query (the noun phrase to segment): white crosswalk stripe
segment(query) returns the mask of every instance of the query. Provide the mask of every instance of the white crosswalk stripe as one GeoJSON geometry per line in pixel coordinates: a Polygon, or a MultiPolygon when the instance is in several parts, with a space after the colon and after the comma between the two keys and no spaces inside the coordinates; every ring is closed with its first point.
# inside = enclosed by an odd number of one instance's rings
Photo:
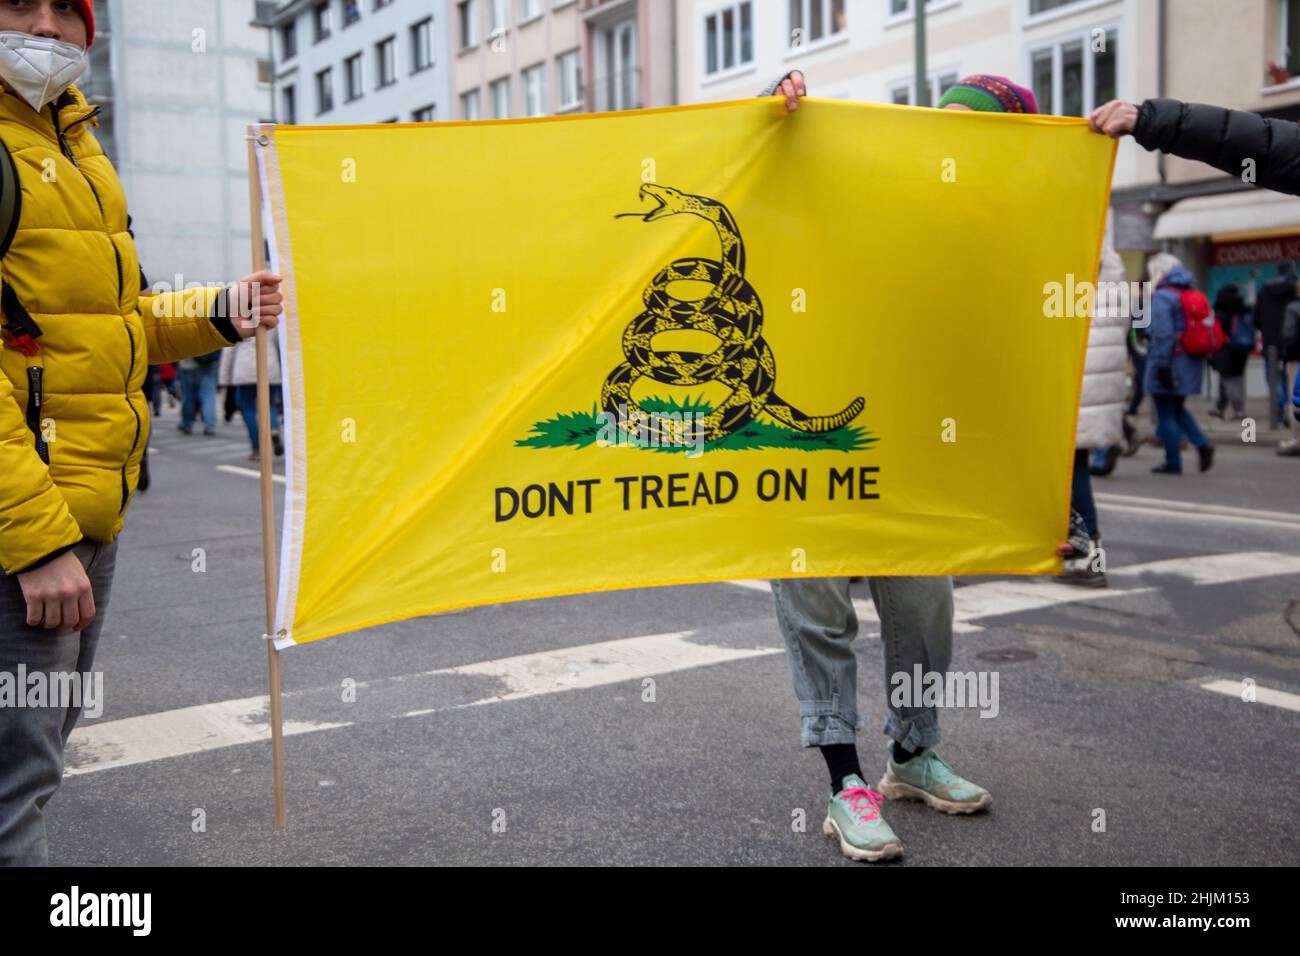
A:
{"type": "MultiPolygon", "coordinates": [[[[612,640],[499,659],[416,674],[383,678],[359,684],[371,699],[387,690],[408,689],[421,678],[494,678],[498,683],[495,692],[439,707],[408,709],[392,717],[418,717],[443,709],[485,705],[630,681],[679,671],[781,654],[782,646],[738,647],[709,644],[707,633],[685,631],[612,640]]],[[[81,726],[72,734],[67,761],[69,775],[83,774],[270,739],[265,696],[206,704],[81,726]]],[[[998,579],[956,588],[956,633],[974,633],[982,629],[975,621],[1081,601],[1100,601],[1156,591],[1148,578],[1169,578],[1197,585],[1237,582],[1300,572],[1300,556],[1265,551],[1209,555],[1146,563],[1110,570],[1111,578],[1139,586],[1092,590],[1031,578],[998,579]]],[[[1256,699],[1270,705],[1300,711],[1300,695],[1259,687],[1256,699]]],[[[286,720],[285,734],[300,734],[352,726],[351,722],[286,720]]],[[[1213,692],[1241,696],[1241,681],[1220,680],[1198,685],[1213,692]]],[[[287,693],[286,704],[315,695],[337,695],[337,686],[287,693]]],[[[879,623],[870,601],[854,600],[865,626],[879,623]]],[[[766,581],[727,582],[752,591],[771,592],[766,581]]]]}

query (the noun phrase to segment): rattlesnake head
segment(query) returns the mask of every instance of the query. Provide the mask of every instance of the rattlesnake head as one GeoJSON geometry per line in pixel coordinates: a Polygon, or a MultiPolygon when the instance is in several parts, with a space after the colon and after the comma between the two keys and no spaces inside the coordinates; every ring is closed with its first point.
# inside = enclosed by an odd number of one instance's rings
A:
{"type": "Polygon", "coordinates": [[[632,212],[620,214],[615,218],[626,216],[640,218],[644,221],[649,222],[679,214],[693,214],[712,221],[716,215],[711,207],[721,208],[717,202],[706,198],[685,193],[675,188],[654,183],[644,183],[640,188],[638,195],[641,200],[652,199],[658,204],[647,212],[632,212]]]}

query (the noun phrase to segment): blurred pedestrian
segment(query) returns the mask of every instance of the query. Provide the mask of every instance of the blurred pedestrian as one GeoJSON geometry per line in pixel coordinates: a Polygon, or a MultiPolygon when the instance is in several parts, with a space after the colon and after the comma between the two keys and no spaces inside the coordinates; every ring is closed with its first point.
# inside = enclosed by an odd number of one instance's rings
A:
{"type": "Polygon", "coordinates": [[[221,351],[219,350],[192,358],[183,359],[179,364],[179,375],[182,396],[181,419],[178,429],[185,434],[191,434],[196,417],[201,416],[204,427],[203,434],[207,436],[215,436],[217,424],[215,401],[221,351]]]}
{"type": "Polygon", "coordinates": [[[1213,417],[1224,418],[1230,404],[1234,419],[1240,420],[1246,416],[1244,374],[1248,358],[1255,349],[1257,336],[1252,313],[1236,283],[1229,283],[1216,294],[1214,305],[1215,316],[1221,327],[1227,341],[1223,348],[1210,359],[1211,364],[1219,374],[1219,386],[1215,408],[1208,413],[1213,417]]]}
{"type": "MultiPolygon", "coordinates": [[[[1091,115],[1092,129],[1115,138],[1130,135],[1147,150],[1155,150],[1204,163],[1238,178],[1246,168],[1254,171],[1254,186],[1300,196],[1300,126],[1288,120],[1220,107],[1160,98],[1145,100],[1140,106],[1115,99],[1095,109],[1091,115]]],[[[1257,298],[1255,319],[1263,340],[1271,427],[1288,426],[1285,414],[1286,379],[1280,363],[1280,322],[1286,306],[1295,296],[1295,264],[1287,261],[1278,264],[1278,276],[1262,287],[1257,298]]]]}
{"type": "Polygon", "coordinates": [[[1270,427],[1275,429],[1285,427],[1287,422],[1285,414],[1286,379],[1282,349],[1282,328],[1287,308],[1297,299],[1297,278],[1295,264],[1287,259],[1277,263],[1277,275],[1260,286],[1255,311],[1255,316],[1263,346],[1264,368],[1267,386],[1270,427]]]}
{"type": "Polygon", "coordinates": [[[1071,498],[1071,508],[1081,516],[1090,542],[1087,552],[1067,558],[1059,578],[1066,583],[1105,588],[1107,581],[1103,562],[1097,558],[1102,553],[1100,529],[1091,483],[1091,455],[1094,450],[1108,449],[1117,457],[1124,436],[1123,417],[1125,402],[1127,359],[1126,341],[1130,324],[1129,311],[1119,305],[1121,297],[1112,294],[1125,280],[1124,263],[1114,248],[1112,225],[1108,216],[1104,232],[1101,264],[1094,312],[1089,329],[1077,427],[1071,498]]]}
{"type": "MultiPolygon", "coordinates": [[[[1293,422],[1292,412],[1297,410],[1294,397],[1297,379],[1297,371],[1300,367],[1300,296],[1289,303],[1284,314],[1279,344],[1279,354],[1283,367],[1288,407],[1283,409],[1283,420],[1291,426],[1293,433],[1300,432],[1293,422]]],[[[1289,457],[1300,457],[1300,434],[1294,434],[1291,439],[1280,442],[1277,453],[1289,457]]],[[[1295,287],[1300,294],[1300,282],[1295,287]]]]}
{"type": "Polygon", "coordinates": [[[159,367],[159,379],[166,394],[168,408],[176,408],[180,400],[178,382],[178,371],[174,363],[162,363],[159,367]]]}
{"type": "Polygon", "coordinates": [[[1148,275],[1156,288],[1151,307],[1151,337],[1145,372],[1145,389],[1153,396],[1158,418],[1157,433],[1165,448],[1165,461],[1151,470],[1156,474],[1182,474],[1180,443],[1184,435],[1198,450],[1200,472],[1208,470],[1213,464],[1214,448],[1185,407],[1186,396],[1200,392],[1204,371],[1202,358],[1189,353],[1184,345],[1189,323],[1198,321],[1198,315],[1210,316],[1209,303],[1195,286],[1195,279],[1176,257],[1168,253],[1156,253],[1148,263],[1148,275]]]}
{"type": "MultiPolygon", "coordinates": [[[[249,460],[258,460],[260,444],[258,423],[256,346],[254,340],[250,339],[224,351],[221,364],[220,381],[234,397],[234,402],[246,425],[250,442],[249,460]]],[[[280,430],[279,403],[275,400],[281,380],[278,341],[275,336],[268,336],[268,378],[272,395],[270,406],[271,436],[274,454],[279,457],[284,453],[280,430]]]]}

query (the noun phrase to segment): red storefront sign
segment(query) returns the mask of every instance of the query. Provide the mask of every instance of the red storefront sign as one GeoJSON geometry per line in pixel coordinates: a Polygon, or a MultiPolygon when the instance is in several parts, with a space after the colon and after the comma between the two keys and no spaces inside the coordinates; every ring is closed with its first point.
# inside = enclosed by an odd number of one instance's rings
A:
{"type": "Polygon", "coordinates": [[[1300,234],[1223,243],[1212,243],[1209,264],[1213,266],[1229,266],[1259,263],[1274,263],[1281,260],[1300,260],[1300,234]]]}

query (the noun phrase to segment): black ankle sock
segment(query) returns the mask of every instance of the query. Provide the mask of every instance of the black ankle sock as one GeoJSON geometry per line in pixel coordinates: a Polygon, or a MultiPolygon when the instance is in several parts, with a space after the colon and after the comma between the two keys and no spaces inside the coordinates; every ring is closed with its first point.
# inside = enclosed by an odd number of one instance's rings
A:
{"type": "Polygon", "coordinates": [[[843,789],[843,779],[852,774],[863,777],[855,744],[834,744],[820,746],[819,748],[826,762],[831,778],[831,791],[833,795],[843,789]]]}
{"type": "Polygon", "coordinates": [[[893,760],[896,764],[900,764],[904,763],[918,755],[919,751],[915,752],[909,750],[903,747],[899,742],[895,741],[891,743],[893,760]]]}

